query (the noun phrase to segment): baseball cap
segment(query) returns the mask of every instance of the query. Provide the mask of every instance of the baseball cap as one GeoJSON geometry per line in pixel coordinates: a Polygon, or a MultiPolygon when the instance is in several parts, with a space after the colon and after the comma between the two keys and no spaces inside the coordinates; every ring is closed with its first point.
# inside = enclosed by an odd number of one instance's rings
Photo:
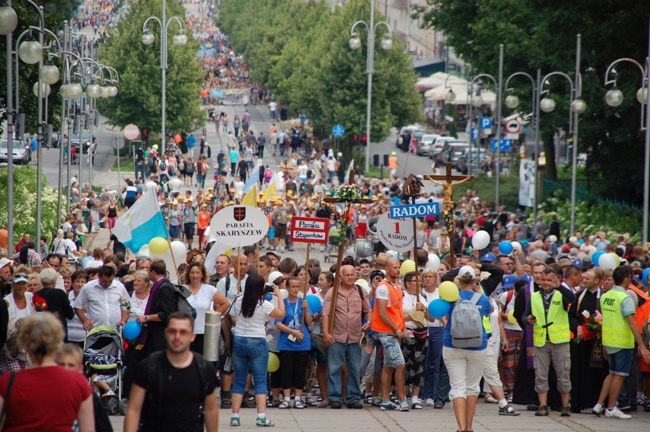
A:
{"type": "Polygon", "coordinates": [[[2,258],[1,260],[0,258],[0,268],[2,268],[9,264],[12,264],[12,261],[6,258],[2,258]]]}
{"type": "Polygon", "coordinates": [[[265,254],[268,256],[271,255],[276,257],[281,260],[282,259],[280,255],[273,251],[269,251],[265,254]]]}
{"type": "Polygon", "coordinates": [[[522,276],[517,280],[523,280],[527,282],[532,282],[533,280],[533,279],[532,275],[526,274],[522,276]]]}
{"type": "Polygon", "coordinates": [[[515,283],[518,279],[515,275],[512,274],[504,275],[504,276],[502,280],[502,287],[505,289],[509,289],[513,287],[515,283]]]}
{"type": "Polygon", "coordinates": [[[563,257],[558,260],[558,264],[561,268],[562,267],[573,265],[572,264],[571,260],[567,257],[563,257]]]}
{"type": "Polygon", "coordinates": [[[466,275],[471,275],[471,279],[476,279],[476,273],[474,269],[470,266],[462,266],[459,271],[458,274],[458,278],[462,278],[466,275]]]}
{"type": "Polygon", "coordinates": [[[494,254],[491,253],[487,253],[483,255],[481,259],[481,262],[495,262],[496,260],[496,258],[494,254]]]}
{"type": "Polygon", "coordinates": [[[569,253],[571,249],[571,247],[567,244],[566,244],[562,246],[561,251],[561,252],[565,253],[569,253]]]}
{"type": "Polygon", "coordinates": [[[27,275],[22,273],[21,273],[14,275],[14,276],[11,281],[13,282],[11,283],[28,282],[29,282],[29,279],[27,275]]]}

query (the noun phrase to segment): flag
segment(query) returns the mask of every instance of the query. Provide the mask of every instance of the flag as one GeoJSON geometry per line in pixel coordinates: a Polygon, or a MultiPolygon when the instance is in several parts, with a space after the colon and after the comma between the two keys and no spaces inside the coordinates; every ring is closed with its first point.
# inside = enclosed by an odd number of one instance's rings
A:
{"type": "Polygon", "coordinates": [[[132,251],[136,253],[154,237],[159,237],[168,238],[169,234],[154,190],[150,189],[134,203],[129,210],[117,219],[113,232],[117,239],[132,251]]]}
{"type": "Polygon", "coordinates": [[[345,180],[347,182],[349,180],[351,171],[353,170],[354,166],[354,159],[352,159],[346,173],[345,180]]]}
{"type": "Polygon", "coordinates": [[[253,186],[244,196],[241,201],[241,205],[246,205],[254,207],[257,207],[257,190],[256,186],[253,186]]]}
{"type": "Polygon", "coordinates": [[[248,179],[245,184],[244,191],[243,189],[244,194],[245,194],[252,189],[251,188],[255,186],[259,181],[259,167],[254,167],[253,172],[248,179]]]}
{"type": "Polygon", "coordinates": [[[271,197],[277,190],[277,183],[274,175],[272,182],[271,180],[271,182],[267,187],[263,193],[262,199],[266,205],[268,203],[271,197]]]}
{"type": "Polygon", "coordinates": [[[415,155],[417,151],[417,139],[414,137],[412,137],[410,142],[408,150],[411,154],[415,155]]]}

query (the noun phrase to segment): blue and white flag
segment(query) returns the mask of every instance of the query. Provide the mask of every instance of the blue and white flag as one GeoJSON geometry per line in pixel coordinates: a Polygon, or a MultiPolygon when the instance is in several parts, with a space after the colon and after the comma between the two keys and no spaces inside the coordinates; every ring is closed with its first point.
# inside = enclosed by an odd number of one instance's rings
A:
{"type": "Polygon", "coordinates": [[[132,251],[136,253],[154,237],[159,237],[168,238],[169,234],[154,190],[150,189],[134,203],[129,210],[117,219],[113,232],[117,239],[132,251]]]}
{"type": "Polygon", "coordinates": [[[253,171],[249,178],[247,179],[243,192],[245,194],[250,191],[250,189],[254,186],[256,186],[259,181],[259,166],[257,166],[251,171],[253,171]]]}

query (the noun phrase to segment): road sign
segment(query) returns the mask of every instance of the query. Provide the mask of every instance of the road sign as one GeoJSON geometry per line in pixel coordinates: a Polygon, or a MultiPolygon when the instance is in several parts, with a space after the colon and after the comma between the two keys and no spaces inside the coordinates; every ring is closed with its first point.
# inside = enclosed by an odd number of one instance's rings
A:
{"type": "Polygon", "coordinates": [[[515,118],[508,121],[505,125],[505,131],[510,134],[518,134],[521,130],[521,124],[518,119],[515,118]]]}
{"type": "Polygon", "coordinates": [[[339,138],[343,136],[345,132],[345,130],[343,126],[339,124],[338,124],[334,126],[332,130],[332,133],[334,137],[339,138]]]}
{"type": "Polygon", "coordinates": [[[291,242],[298,242],[327,244],[328,240],[328,232],[329,220],[325,218],[311,218],[295,216],[291,218],[291,242]]]}
{"type": "Polygon", "coordinates": [[[408,219],[390,219],[388,213],[384,213],[378,218],[377,227],[377,233],[381,242],[389,249],[399,252],[405,252],[413,249],[413,245],[415,239],[412,220],[408,219]]]}
{"type": "Polygon", "coordinates": [[[125,126],[123,131],[123,135],[126,139],[133,140],[137,139],[139,136],[140,132],[139,128],[135,125],[134,124],[130,124],[126,126],[125,126]]]}
{"type": "Polygon", "coordinates": [[[480,120],[480,128],[483,129],[489,129],[492,127],[493,121],[491,117],[481,117],[480,120]]]}
{"type": "Polygon", "coordinates": [[[116,136],[115,138],[114,145],[114,149],[117,150],[121,150],[124,146],[124,140],[116,136]]]}
{"type": "MultiPolygon", "coordinates": [[[[507,139],[501,139],[500,148],[501,151],[510,151],[512,147],[512,143],[511,140],[507,139]]],[[[492,139],[490,142],[490,150],[493,151],[497,151],[496,143],[497,141],[496,139],[492,139]]]]}
{"type": "Polygon", "coordinates": [[[210,223],[210,233],[220,242],[228,246],[235,247],[253,245],[262,239],[268,233],[268,220],[266,215],[262,211],[255,207],[243,205],[244,206],[229,206],[222,209],[213,216],[210,223]]]}
{"type": "Polygon", "coordinates": [[[479,135],[478,128],[472,128],[471,131],[471,139],[474,140],[478,139],[479,135]]]}
{"type": "Polygon", "coordinates": [[[423,217],[431,215],[439,215],[439,202],[426,202],[426,203],[402,205],[390,206],[390,219],[419,217],[423,217]]]}

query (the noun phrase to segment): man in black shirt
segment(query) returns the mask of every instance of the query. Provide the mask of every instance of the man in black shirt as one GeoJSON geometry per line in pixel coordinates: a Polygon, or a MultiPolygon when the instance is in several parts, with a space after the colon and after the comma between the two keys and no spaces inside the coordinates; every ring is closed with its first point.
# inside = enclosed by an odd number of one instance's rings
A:
{"type": "Polygon", "coordinates": [[[195,337],[193,331],[194,321],[191,316],[182,312],[175,312],[170,315],[165,332],[168,346],[166,351],[154,353],[136,367],[134,382],[130,396],[128,408],[124,423],[124,432],[157,432],[176,431],[201,432],[205,429],[209,432],[216,432],[218,428],[218,409],[216,401],[216,372],[214,366],[205,360],[198,354],[190,351],[190,345],[195,337]]]}

